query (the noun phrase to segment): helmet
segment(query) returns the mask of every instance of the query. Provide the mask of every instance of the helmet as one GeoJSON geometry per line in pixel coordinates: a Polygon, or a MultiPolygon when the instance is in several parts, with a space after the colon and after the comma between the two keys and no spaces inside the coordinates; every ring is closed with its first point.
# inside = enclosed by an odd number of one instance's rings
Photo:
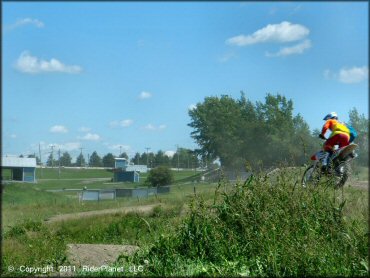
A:
{"type": "Polygon", "coordinates": [[[336,112],[332,112],[328,114],[323,118],[323,120],[327,121],[325,120],[332,119],[338,119],[338,116],[336,112]]]}

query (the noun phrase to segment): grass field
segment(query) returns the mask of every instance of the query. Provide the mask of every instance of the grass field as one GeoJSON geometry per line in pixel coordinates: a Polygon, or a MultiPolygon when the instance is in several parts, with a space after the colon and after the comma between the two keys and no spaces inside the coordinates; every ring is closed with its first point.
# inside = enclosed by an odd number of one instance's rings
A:
{"type": "MultiPolygon", "coordinates": [[[[94,170],[91,178],[86,171],[65,173],[66,179],[39,179],[37,184],[14,183],[3,186],[2,219],[3,228],[2,271],[5,276],[29,276],[19,272],[9,272],[7,267],[24,265],[32,267],[50,265],[68,265],[65,246],[70,243],[121,244],[138,245],[141,249],[140,253],[132,259],[131,263],[139,263],[146,259],[150,260],[150,266],[144,274],[157,276],[192,275],[245,275],[249,276],[314,274],[329,275],[363,275],[366,271],[368,221],[368,195],[366,190],[354,187],[346,187],[342,192],[323,188],[317,191],[303,191],[290,183],[300,175],[290,172],[290,176],[283,172],[275,177],[258,179],[252,182],[254,190],[226,182],[218,183],[190,183],[173,185],[169,194],[141,198],[119,198],[112,200],[79,203],[76,193],[61,192],[57,193],[47,192],[46,189],[77,188],[112,188],[112,183],[90,179],[103,177],[94,170]],[[78,212],[144,205],[149,204],[159,205],[149,215],[130,213],[125,215],[118,213],[90,218],[75,219],[47,224],[44,220],[55,215],[78,212]],[[269,189],[268,179],[273,180],[280,185],[269,189]],[[307,262],[299,260],[303,253],[307,255],[307,262]],[[306,273],[298,268],[304,266],[308,269],[306,273]],[[233,250],[234,256],[230,257],[228,250],[233,250]],[[306,249],[300,249],[304,244],[308,244],[306,249]],[[300,213],[294,213],[297,208],[300,213]]],[[[175,180],[180,181],[194,174],[194,172],[175,172],[175,180]]],[[[358,180],[367,177],[361,169],[358,174],[358,180]]],[[[118,186],[133,186],[129,183],[118,186]]],[[[54,177],[52,171],[47,177],[54,177]]],[[[88,275],[80,271],[78,275],[88,275]]],[[[110,273],[100,273],[104,277],[110,273]]],[[[117,264],[125,263],[120,259],[117,264]]]]}

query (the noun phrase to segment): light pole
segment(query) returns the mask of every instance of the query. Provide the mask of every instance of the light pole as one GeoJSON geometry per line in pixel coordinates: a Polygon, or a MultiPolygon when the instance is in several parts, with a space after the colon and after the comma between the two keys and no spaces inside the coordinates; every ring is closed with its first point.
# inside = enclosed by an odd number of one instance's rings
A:
{"type": "Polygon", "coordinates": [[[148,150],[151,148],[147,147],[145,148],[147,151],[147,164],[146,162],[148,169],[149,167],[148,163],[149,159],[149,155],[148,150]]]}

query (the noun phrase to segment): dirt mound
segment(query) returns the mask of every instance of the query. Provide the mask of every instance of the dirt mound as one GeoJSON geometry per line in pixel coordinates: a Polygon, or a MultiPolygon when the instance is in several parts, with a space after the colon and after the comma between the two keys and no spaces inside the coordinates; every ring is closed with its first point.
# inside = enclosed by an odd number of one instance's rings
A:
{"type": "Polygon", "coordinates": [[[133,254],[138,251],[139,247],[131,245],[117,245],[95,244],[67,244],[67,257],[70,264],[76,266],[77,268],[85,266],[92,267],[100,267],[114,263],[118,258],[121,255],[129,256],[133,254]]]}

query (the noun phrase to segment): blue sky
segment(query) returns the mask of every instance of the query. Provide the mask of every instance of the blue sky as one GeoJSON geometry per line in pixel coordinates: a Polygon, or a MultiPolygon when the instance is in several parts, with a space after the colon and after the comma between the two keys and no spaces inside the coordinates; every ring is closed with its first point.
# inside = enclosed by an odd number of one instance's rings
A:
{"type": "Polygon", "coordinates": [[[368,2],[230,2],[169,2],[71,2],[3,2],[2,65],[2,153],[16,155],[37,153],[40,143],[44,162],[52,144],[76,157],[82,148],[85,156],[95,151],[102,156],[109,152],[118,156],[120,149],[132,156],[148,147],[153,151],[175,151],[177,146],[193,149],[197,147],[190,135],[188,110],[207,96],[226,94],[238,99],[242,90],[252,102],[263,101],[267,93],[280,93],[293,100],[295,114],[300,113],[312,128],[321,128],[323,116],[335,110],[343,121],[348,120],[348,111],[354,107],[361,113],[368,114],[368,2]]]}

